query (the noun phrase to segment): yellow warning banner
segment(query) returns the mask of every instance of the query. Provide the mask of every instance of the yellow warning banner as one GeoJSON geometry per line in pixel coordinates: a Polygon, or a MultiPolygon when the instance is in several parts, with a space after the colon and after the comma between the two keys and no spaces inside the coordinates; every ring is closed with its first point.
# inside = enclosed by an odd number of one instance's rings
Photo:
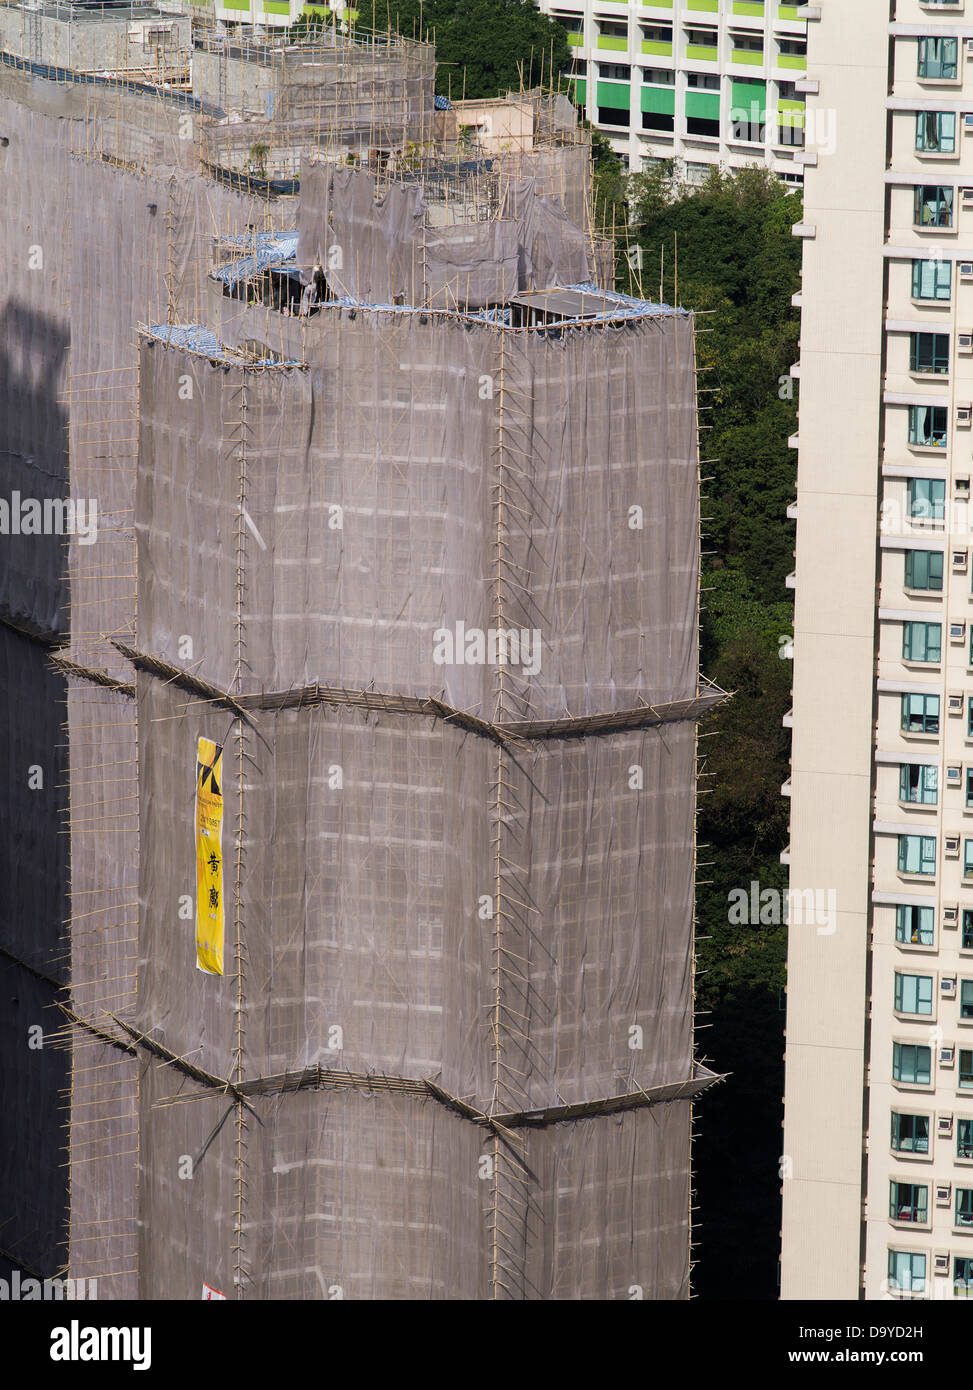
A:
{"type": "Polygon", "coordinates": [[[203,972],[222,976],[224,972],[224,922],[222,836],[223,810],[222,779],[222,746],[201,737],[198,742],[196,772],[196,855],[197,877],[196,926],[197,968],[203,972]]]}

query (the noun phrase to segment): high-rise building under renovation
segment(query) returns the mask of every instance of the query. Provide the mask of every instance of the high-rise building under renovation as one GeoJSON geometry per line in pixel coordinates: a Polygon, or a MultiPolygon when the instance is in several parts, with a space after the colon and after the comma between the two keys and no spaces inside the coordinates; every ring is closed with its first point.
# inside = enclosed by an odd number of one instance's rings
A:
{"type": "MultiPolygon", "coordinates": [[[[0,64],[0,155],[13,196],[4,203],[7,399],[57,393],[65,418],[36,413],[0,444],[10,486],[37,496],[97,499],[98,533],[44,553],[22,536],[3,598],[14,646],[38,629],[66,686],[68,919],[61,941],[55,880],[25,879],[26,913],[47,929],[57,968],[8,934],[3,967],[65,1013],[69,1240],[57,1250],[56,1183],[39,1204],[23,1165],[8,1164],[5,1205],[24,1214],[4,1255],[14,1268],[98,1280],[100,1297],[685,1298],[690,1286],[692,1104],[715,1077],[694,1059],[692,1005],[696,720],[723,697],[697,675],[699,521],[693,316],[604,289],[606,247],[591,233],[589,146],[564,98],[522,94],[531,127],[514,148],[479,153],[434,106],[430,48],[391,37],[329,35],[298,51],[269,39],[193,47],[193,91],[75,73],[20,53],[0,64]]],[[[26,730],[40,743],[60,704],[15,649],[5,677],[23,676],[26,730]]],[[[56,1078],[31,1070],[17,1032],[5,1039],[20,1113],[47,1101],[56,1078]]],[[[12,810],[38,855],[51,826],[24,794],[12,810]]],[[[29,1158],[44,1164],[43,1133],[33,1133],[29,1158]]]]}
{"type": "Polygon", "coordinates": [[[869,0],[847,6],[821,2],[808,23],[809,125],[834,127],[836,138],[806,169],[801,331],[790,863],[792,894],[833,908],[792,922],[789,943],[783,1181],[782,1297],[787,1298],[967,1298],[973,1274],[973,626],[970,504],[973,361],[973,153],[964,145],[973,124],[973,25],[963,3],[869,0]]]}
{"type": "Polygon", "coordinates": [[[539,8],[566,27],[574,56],[571,70],[576,96],[586,115],[636,172],[661,159],[675,157],[685,162],[687,180],[700,182],[713,164],[735,169],[756,162],[766,165],[787,182],[800,183],[803,170],[806,23],[800,6],[766,0],[661,0],[656,3],[614,3],[610,0],[539,0],[539,8]]]}

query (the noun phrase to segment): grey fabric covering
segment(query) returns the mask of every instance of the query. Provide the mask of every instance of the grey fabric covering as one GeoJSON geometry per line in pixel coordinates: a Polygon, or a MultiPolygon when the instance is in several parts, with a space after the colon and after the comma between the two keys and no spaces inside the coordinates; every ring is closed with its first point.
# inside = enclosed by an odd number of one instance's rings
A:
{"type": "MultiPolygon", "coordinates": [[[[493,718],[502,674],[509,718],[577,716],[695,695],[698,534],[691,322],[679,317],[640,320],[617,328],[569,330],[559,342],[534,335],[499,334],[490,326],[361,311],[353,319],[329,309],[306,329],[308,368],[244,374],[150,341],[143,346],[143,443],[139,470],[140,648],[180,665],[179,638],[190,636],[200,673],[224,690],[286,689],[312,682],[443,697],[457,708],[493,718]],[[541,670],[435,663],[436,630],[493,626],[497,533],[491,473],[502,451],[509,504],[503,517],[502,625],[540,632],[541,670]],[[250,590],[268,597],[244,608],[245,652],[223,640],[235,613],[237,533],[242,524],[250,590]],[[246,512],[260,541],[240,519],[241,451],[245,457],[246,512]],[[643,507],[642,530],[628,525],[632,506],[643,507]],[[193,380],[192,399],[178,399],[183,376],[193,380]]],[[[243,335],[263,335],[262,314],[240,315],[232,301],[230,312],[243,335]]]]}
{"type": "Polygon", "coordinates": [[[437,215],[446,225],[436,225],[419,184],[395,183],[382,190],[368,171],[307,160],[302,164],[298,260],[304,266],[321,261],[334,297],[348,296],[368,303],[477,308],[506,302],[518,290],[582,283],[591,279],[593,268],[583,228],[569,219],[560,196],[542,193],[535,178],[510,178],[505,172],[483,176],[487,183],[496,183],[496,201],[504,210],[504,217],[478,221],[467,210],[477,193],[458,178],[452,191],[453,209],[445,199],[437,215]]]}
{"type": "MultiPolygon", "coordinates": [[[[141,832],[139,1030],[214,1076],[247,1083],[317,1067],[346,1075],[432,1082],[487,1115],[538,1111],[689,1082],[692,1060],[692,952],[695,726],[687,721],[599,736],[508,745],[396,704],[395,696],[434,696],[490,720],[610,713],[695,696],[698,517],[691,320],[673,315],[544,335],[438,316],[327,309],[305,325],[225,302],[241,340],[274,338],[308,365],[249,370],[145,338],[141,347],[138,648],[233,694],[251,695],[246,722],[148,671],[138,673],[141,832]],[[237,828],[222,979],[195,970],[193,921],[178,922],[177,901],[193,889],[192,790],[198,738],[224,744],[224,825],[237,828]],[[499,599],[504,622],[541,631],[541,669],[434,664],[430,638],[440,625],[491,626],[499,599]],[[385,710],[319,702],[299,708],[259,708],[260,695],[314,683],[391,694],[385,710]],[[643,529],[629,527],[630,507],[642,503],[643,529]]],[[[347,1297],[683,1298],[688,1290],[690,1102],[519,1130],[513,1148],[433,1097],[372,1091],[366,1082],[257,1095],[236,1105],[167,1069],[143,1085],[143,1292],[192,1297],[201,1280],[243,1297],[347,1297]],[[203,1152],[204,1180],[195,1192],[172,1175],[177,1154],[203,1152]]]]}

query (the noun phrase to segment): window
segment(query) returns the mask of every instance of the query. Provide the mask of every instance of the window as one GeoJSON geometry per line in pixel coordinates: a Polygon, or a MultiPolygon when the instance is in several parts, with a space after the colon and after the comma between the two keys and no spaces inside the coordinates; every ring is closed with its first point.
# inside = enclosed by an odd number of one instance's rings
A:
{"type": "Polygon", "coordinates": [[[718,138],[720,134],[720,121],[716,119],[688,116],[687,114],[686,123],[687,134],[694,135],[708,136],[712,138],[718,138]]]}
{"type": "Polygon", "coordinates": [[[938,768],[933,766],[912,764],[902,764],[900,770],[899,801],[933,806],[938,800],[938,768]]]}
{"type": "Polygon", "coordinates": [[[901,1222],[923,1224],[927,1221],[928,1211],[928,1187],[925,1185],[890,1181],[890,1219],[901,1222]]]}
{"type": "Polygon", "coordinates": [[[934,942],[934,910],[931,906],[899,905],[896,908],[896,941],[905,944],[932,946],[934,942]]]}
{"type": "Polygon", "coordinates": [[[654,85],[674,85],[675,75],[673,70],[654,68],[645,68],[641,70],[643,83],[654,85]]]}
{"type": "Polygon", "coordinates": [[[961,948],[965,950],[973,950],[973,910],[964,908],[962,916],[962,929],[961,948]]]}
{"type": "Polygon", "coordinates": [[[973,979],[965,979],[961,981],[960,996],[960,1018],[967,1020],[973,1020],[973,979]]]}
{"type": "Polygon", "coordinates": [[[956,1156],[961,1159],[973,1159],[973,1119],[957,1119],[956,1156]]]}
{"type": "Polygon", "coordinates": [[[717,47],[717,30],[705,28],[692,28],[686,27],[686,33],[687,45],[701,47],[717,47]]]}
{"type": "Polygon", "coordinates": [[[973,840],[967,839],[964,842],[964,878],[973,877],[973,840]]]}
{"type": "Polygon", "coordinates": [[[642,36],[645,41],[657,43],[671,43],[673,36],[672,24],[642,24],[642,36]]]}
{"type": "Polygon", "coordinates": [[[954,191],[952,187],[919,185],[915,187],[914,200],[914,224],[919,227],[926,226],[951,227],[953,223],[953,195],[954,191]]]}
{"type": "Polygon", "coordinates": [[[955,1225],[965,1227],[973,1227],[973,1189],[956,1188],[955,1225]]]}
{"type": "Polygon", "coordinates": [[[780,39],[778,42],[780,52],[786,55],[805,56],[807,51],[806,41],[797,39],[791,40],[780,39]]]}
{"type": "Polygon", "coordinates": [[[942,625],[938,623],[916,622],[903,622],[902,660],[907,661],[929,663],[938,663],[941,658],[941,639],[942,625]]]}
{"type": "Polygon", "coordinates": [[[730,34],[733,50],[759,53],[763,53],[763,39],[754,34],[736,32],[730,34]]]}
{"type": "Polygon", "coordinates": [[[955,153],[956,113],[930,112],[917,112],[916,119],[915,149],[920,152],[950,154],[955,153]]]}
{"type": "Polygon", "coordinates": [[[959,1053],[959,1087],[965,1089],[973,1089],[973,1051],[961,1049],[959,1053]]]}
{"type": "Polygon", "coordinates": [[[602,20],[598,22],[600,35],[627,39],[628,30],[626,23],[612,21],[602,20]]]}
{"type": "Polygon", "coordinates": [[[898,871],[902,873],[934,875],[936,866],[936,839],[931,836],[909,835],[899,835],[898,840],[898,871]]]}
{"type": "Polygon", "coordinates": [[[915,332],[910,334],[910,371],[914,373],[931,374],[949,374],[949,334],[915,332]]]}
{"type": "MultiPolygon", "coordinates": [[[[893,1065],[892,1072],[894,1080],[906,1084],[929,1085],[931,1073],[931,1050],[929,1046],[901,1043],[893,1043],[893,1065]]],[[[971,1085],[973,1085],[973,1068],[971,1068],[971,1085]]],[[[973,1052],[967,1055],[973,1059],[973,1052]]]]}
{"type": "Polygon", "coordinates": [[[925,1291],[926,1256],[922,1253],[890,1250],[888,1266],[888,1284],[891,1291],[920,1293],[925,1291]]]}
{"type": "MultiPolygon", "coordinates": [[[[600,124],[629,127],[630,123],[630,113],[628,108],[598,106],[598,120],[600,124]]],[[[672,129],[672,117],[668,117],[669,123],[665,128],[672,129]]]]}
{"type": "Polygon", "coordinates": [[[954,1257],[954,1280],[953,1287],[954,1297],[961,1298],[969,1298],[973,1292],[973,1257],[954,1257]]]}
{"type": "Polygon", "coordinates": [[[966,780],[966,804],[967,808],[973,809],[973,769],[967,769],[966,780]]]}
{"type": "MultiPolygon", "coordinates": [[[[630,65],[609,63],[599,63],[599,74],[602,79],[622,81],[630,81],[631,71],[630,65]]],[[[939,336],[937,335],[924,335],[928,336],[939,336]]]]}
{"type": "Polygon", "coordinates": [[[909,430],[908,443],[917,447],[945,449],[947,440],[947,429],[948,425],[947,406],[918,406],[914,405],[909,407],[909,430]]]}
{"type": "Polygon", "coordinates": [[[925,1154],[929,1152],[929,1117],[891,1112],[891,1149],[900,1152],[925,1154]]]}
{"type": "MultiPolygon", "coordinates": [[[[934,520],[943,520],[945,515],[945,479],[910,478],[908,484],[908,506],[910,519],[924,518],[934,520]]],[[[911,418],[910,420],[910,438],[911,436],[911,418]]]]}
{"type": "Polygon", "coordinates": [[[687,88],[698,89],[720,91],[720,78],[718,74],[687,72],[686,76],[687,88]]]}
{"type": "Polygon", "coordinates": [[[944,557],[942,552],[928,551],[906,551],[904,584],[907,589],[943,591],[943,569],[944,557]]]}
{"type": "MultiPolygon", "coordinates": [[[[936,695],[926,695],[904,694],[901,698],[901,727],[904,732],[939,734],[940,697],[936,695]]],[[[973,722],[973,698],[970,700],[970,717],[973,722]]]]}
{"type": "Polygon", "coordinates": [[[931,80],[954,80],[957,75],[957,58],[958,40],[954,37],[937,38],[925,37],[919,39],[918,48],[917,77],[931,80]]]}
{"type": "Polygon", "coordinates": [[[912,261],[912,295],[913,299],[949,301],[951,294],[951,262],[934,258],[912,261]]]}
{"type": "Polygon", "coordinates": [[[933,976],[903,974],[896,972],[894,978],[894,1007],[897,1013],[931,1016],[933,1011],[933,976]]]}

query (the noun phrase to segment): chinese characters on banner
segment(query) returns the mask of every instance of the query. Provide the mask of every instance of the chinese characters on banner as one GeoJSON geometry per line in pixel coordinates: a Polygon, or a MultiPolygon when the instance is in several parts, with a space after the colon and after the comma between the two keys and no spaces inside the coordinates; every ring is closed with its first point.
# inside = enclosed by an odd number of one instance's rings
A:
{"type": "Polygon", "coordinates": [[[222,976],[224,972],[224,919],[222,841],[223,806],[222,783],[222,746],[201,737],[198,742],[196,770],[196,869],[197,887],[196,910],[196,946],[197,968],[203,972],[222,976]]]}

